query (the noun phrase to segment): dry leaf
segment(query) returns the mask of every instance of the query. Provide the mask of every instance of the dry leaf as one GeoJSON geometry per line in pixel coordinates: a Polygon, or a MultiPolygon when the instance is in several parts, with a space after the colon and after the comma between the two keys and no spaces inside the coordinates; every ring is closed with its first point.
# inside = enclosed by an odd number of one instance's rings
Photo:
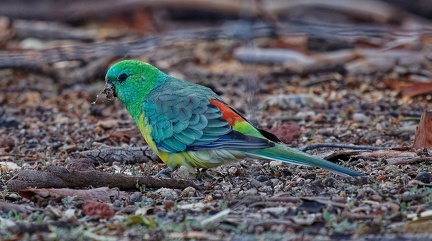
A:
{"type": "Polygon", "coordinates": [[[115,212],[108,203],[100,202],[91,200],[87,200],[84,204],[83,209],[82,209],[84,214],[90,216],[97,215],[101,218],[104,219],[108,219],[114,216],[115,212]]]}
{"type": "Polygon", "coordinates": [[[403,227],[407,232],[416,233],[430,233],[431,231],[432,224],[432,220],[428,219],[429,220],[418,219],[420,220],[410,221],[403,225],[403,227]]]}
{"type": "Polygon", "coordinates": [[[112,196],[126,195],[125,192],[122,192],[116,189],[111,189],[107,187],[103,187],[99,188],[84,190],[79,190],[66,188],[56,189],[25,189],[18,191],[19,195],[30,200],[41,199],[47,199],[52,198],[57,199],[61,199],[65,197],[70,196],[70,197],[75,196],[77,199],[86,200],[92,199],[90,200],[110,201],[112,196]]]}
{"type": "Polygon", "coordinates": [[[416,130],[415,138],[414,139],[413,149],[416,150],[427,148],[428,149],[432,149],[432,110],[424,110],[422,114],[420,122],[416,130]]]}
{"type": "Polygon", "coordinates": [[[432,82],[424,83],[426,82],[418,82],[416,83],[412,83],[411,85],[404,87],[401,91],[402,95],[405,97],[412,97],[425,94],[432,93],[432,82]]]}

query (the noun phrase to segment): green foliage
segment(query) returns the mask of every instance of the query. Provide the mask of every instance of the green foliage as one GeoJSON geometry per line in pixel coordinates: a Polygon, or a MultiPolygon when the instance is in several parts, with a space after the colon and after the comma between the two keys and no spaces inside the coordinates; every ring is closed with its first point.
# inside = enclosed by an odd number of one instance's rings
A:
{"type": "Polygon", "coordinates": [[[1,193],[1,194],[3,201],[6,201],[6,197],[8,193],[8,189],[7,185],[3,185],[2,187],[3,189],[1,193]]]}
{"type": "Polygon", "coordinates": [[[72,196],[67,196],[62,199],[62,203],[67,207],[71,205],[72,205],[72,204],[76,197],[76,195],[72,196]]]}
{"type": "Polygon", "coordinates": [[[128,226],[139,225],[146,226],[152,228],[153,228],[156,226],[155,222],[151,219],[148,218],[143,215],[130,215],[126,221],[126,225],[128,226]]]}
{"type": "Polygon", "coordinates": [[[323,218],[325,222],[327,227],[333,227],[334,223],[336,222],[336,218],[335,215],[329,214],[331,213],[327,210],[324,210],[323,214],[323,218]]]}

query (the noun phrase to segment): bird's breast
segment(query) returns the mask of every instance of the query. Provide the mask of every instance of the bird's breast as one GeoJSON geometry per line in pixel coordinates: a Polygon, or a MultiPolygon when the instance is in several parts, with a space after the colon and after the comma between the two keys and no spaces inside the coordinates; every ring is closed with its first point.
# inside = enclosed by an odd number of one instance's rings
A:
{"type": "Polygon", "coordinates": [[[159,152],[157,148],[156,144],[153,139],[152,134],[152,129],[148,122],[148,118],[145,117],[145,113],[143,112],[142,111],[139,117],[137,125],[142,135],[150,148],[158,155],[159,155],[159,152]]]}

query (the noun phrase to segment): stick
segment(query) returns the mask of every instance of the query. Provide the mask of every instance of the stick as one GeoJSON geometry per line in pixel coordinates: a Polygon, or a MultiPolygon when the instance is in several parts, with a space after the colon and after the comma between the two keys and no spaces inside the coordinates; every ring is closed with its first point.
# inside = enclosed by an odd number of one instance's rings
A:
{"type": "Polygon", "coordinates": [[[382,170],[388,167],[388,166],[397,165],[403,165],[418,162],[427,162],[432,161],[432,157],[415,157],[417,158],[408,159],[394,162],[390,164],[379,167],[377,167],[374,169],[381,170],[382,170]]]}
{"type": "Polygon", "coordinates": [[[8,181],[7,186],[8,190],[13,192],[30,187],[45,188],[63,188],[67,187],[72,188],[81,188],[90,186],[95,187],[117,187],[123,190],[138,189],[142,186],[149,188],[161,188],[163,187],[177,189],[183,189],[189,186],[199,189],[201,188],[189,181],[183,180],[167,179],[155,178],[147,176],[130,176],[119,174],[112,174],[99,171],[70,171],[65,168],[51,165],[47,166],[48,172],[43,172],[35,170],[24,170],[19,173],[16,178],[8,181]]]}
{"type": "Polygon", "coordinates": [[[114,162],[118,162],[126,164],[146,163],[151,160],[157,162],[158,160],[157,156],[154,153],[147,145],[142,147],[133,147],[129,148],[115,147],[110,147],[76,153],[74,155],[81,157],[89,158],[96,161],[104,163],[108,163],[112,164],[114,162]]]}
{"type": "Polygon", "coordinates": [[[337,143],[317,143],[311,145],[305,146],[301,148],[298,148],[302,151],[306,151],[319,148],[340,148],[356,150],[383,150],[388,148],[383,147],[379,147],[360,145],[345,144],[337,143]]]}

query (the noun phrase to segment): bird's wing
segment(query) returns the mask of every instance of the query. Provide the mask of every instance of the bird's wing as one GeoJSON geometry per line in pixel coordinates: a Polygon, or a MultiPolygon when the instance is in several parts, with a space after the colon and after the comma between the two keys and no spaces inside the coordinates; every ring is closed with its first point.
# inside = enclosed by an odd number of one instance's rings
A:
{"type": "Polygon", "coordinates": [[[151,135],[158,148],[168,152],[175,152],[188,150],[219,149],[234,149],[241,150],[265,148],[273,146],[274,144],[261,135],[260,132],[251,125],[240,115],[231,108],[225,108],[226,104],[207,88],[201,90],[201,86],[195,85],[176,89],[177,88],[160,88],[156,89],[149,94],[143,105],[143,109],[146,120],[152,130],[151,135]],[[237,130],[233,129],[235,122],[240,120],[246,123],[244,127],[237,130]],[[247,128],[250,131],[240,131],[247,128]]]}

